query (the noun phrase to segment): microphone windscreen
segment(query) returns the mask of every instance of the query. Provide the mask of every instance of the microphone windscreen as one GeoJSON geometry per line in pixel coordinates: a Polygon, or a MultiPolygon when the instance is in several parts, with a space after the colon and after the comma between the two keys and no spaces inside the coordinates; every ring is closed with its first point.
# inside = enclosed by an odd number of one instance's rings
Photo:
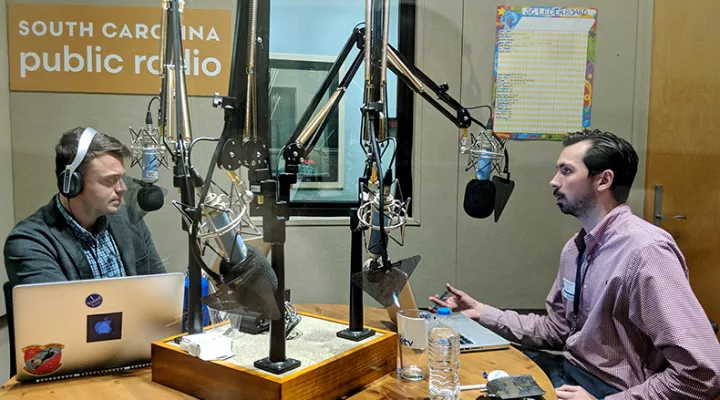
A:
{"type": "Polygon", "coordinates": [[[147,185],[149,186],[144,186],[138,190],[137,199],[139,207],[144,211],[149,212],[155,211],[159,209],[163,206],[164,202],[164,195],[160,187],[152,185],[147,185]]]}
{"type": "Polygon", "coordinates": [[[248,310],[259,313],[275,321],[283,317],[275,297],[278,285],[277,278],[269,262],[260,249],[247,244],[247,258],[238,264],[233,264],[222,261],[219,270],[225,283],[218,286],[216,292],[203,298],[203,303],[216,310],[229,311],[242,314],[248,310]]]}
{"type": "Polygon", "coordinates": [[[496,188],[492,181],[473,179],[467,183],[466,187],[463,206],[467,215],[473,218],[478,218],[480,219],[489,217],[493,212],[495,205],[496,188]]]}

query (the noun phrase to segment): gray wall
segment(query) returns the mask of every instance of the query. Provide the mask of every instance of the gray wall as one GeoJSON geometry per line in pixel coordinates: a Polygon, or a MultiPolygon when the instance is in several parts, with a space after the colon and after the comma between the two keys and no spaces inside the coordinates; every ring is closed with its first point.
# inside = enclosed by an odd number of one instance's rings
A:
{"type": "MultiPolygon", "coordinates": [[[[464,172],[465,158],[457,153],[459,131],[433,108],[416,98],[415,146],[413,150],[414,204],[415,224],[407,229],[405,248],[391,247],[393,260],[419,254],[424,258],[411,280],[417,298],[424,304],[428,295],[442,291],[445,281],[457,284],[482,301],[501,306],[540,308],[555,275],[560,248],[578,227],[577,221],[558,212],[548,185],[561,144],[554,142],[512,142],[509,146],[516,189],[499,223],[468,218],[462,209],[462,196],[471,172],[464,172]]],[[[127,125],[140,126],[148,96],[25,93],[10,94],[12,137],[15,221],[22,219],[47,202],[55,191],[53,148],[61,132],[75,126],[88,125],[127,140],[127,125]]],[[[554,1],[554,5],[593,6],[599,8],[597,58],[592,126],[619,133],[644,150],[647,101],[643,83],[649,69],[648,6],[635,1],[554,1]]],[[[496,2],[483,0],[418,0],[417,65],[438,82],[448,82],[451,94],[468,106],[490,103],[496,2]]],[[[293,218],[286,243],[287,281],[296,302],[338,303],[347,302],[350,236],[346,220],[293,218]]],[[[182,271],[186,268],[186,239],[179,227],[179,217],[171,206],[147,217],[157,246],[169,270],[182,271]]],[[[222,113],[210,107],[209,98],[191,100],[192,120],[195,136],[219,136],[222,120],[222,113]]],[[[196,1],[190,6],[232,8],[235,2],[227,0],[196,1]]],[[[639,192],[631,196],[636,213],[641,213],[642,198],[639,192]]],[[[210,147],[193,161],[205,169],[210,147]]],[[[11,140],[0,125],[0,152],[11,140]]],[[[4,94],[0,85],[0,117],[7,108],[4,94]]],[[[171,188],[169,172],[161,175],[161,185],[171,188]]],[[[115,1],[75,1],[75,3],[119,4],[115,1]]],[[[129,5],[147,5],[144,1],[124,2],[129,5]]],[[[642,170],[635,187],[642,188],[642,170]]],[[[178,198],[176,191],[171,189],[170,198],[178,198]]],[[[0,202],[8,196],[5,190],[0,195],[0,202]]]]}
{"type": "MultiPolygon", "coordinates": [[[[549,184],[561,145],[557,142],[516,142],[509,143],[512,176],[516,183],[515,191],[498,225],[465,217],[462,210],[462,196],[458,200],[459,216],[457,220],[457,281],[480,298],[502,306],[539,308],[555,276],[560,250],[569,237],[580,228],[575,218],[562,215],[557,209],[549,184]]],[[[592,127],[612,131],[632,141],[635,115],[636,38],[639,1],[556,1],[542,5],[594,7],[598,9],[598,30],[592,116],[592,127]]],[[[456,40],[463,40],[462,57],[462,87],[454,93],[460,93],[464,105],[485,104],[492,95],[492,78],[495,26],[495,6],[506,2],[474,0],[459,2],[464,4],[462,38],[458,30],[456,40]]],[[[461,176],[456,191],[462,195],[469,174],[463,173],[464,163],[460,162],[457,172],[461,176]]],[[[640,191],[631,197],[636,212],[641,213],[642,195],[640,191]]],[[[644,181],[640,175],[635,187],[642,189],[644,181]]],[[[443,9],[450,5],[456,2],[443,2],[443,9]]],[[[648,119],[646,111],[640,118],[648,119]]]]}

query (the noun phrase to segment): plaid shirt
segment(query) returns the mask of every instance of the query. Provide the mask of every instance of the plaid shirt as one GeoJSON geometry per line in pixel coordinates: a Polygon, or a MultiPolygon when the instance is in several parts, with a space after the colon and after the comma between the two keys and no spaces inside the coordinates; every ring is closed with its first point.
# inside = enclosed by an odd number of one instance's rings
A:
{"type": "Polygon", "coordinates": [[[591,232],[567,242],[561,254],[558,276],[546,300],[547,316],[523,315],[486,306],[478,322],[509,339],[534,347],[564,349],[565,358],[623,392],[605,397],[609,400],[714,399],[720,392],[720,346],[707,317],[690,286],[685,259],[671,236],[666,232],[633,215],[628,205],[621,205],[612,210],[591,232]],[[576,330],[573,315],[574,285],[582,285],[576,330]],[[580,243],[585,246],[580,282],[575,282],[580,243]]]}
{"type": "Polygon", "coordinates": [[[56,205],[67,222],[74,236],[79,243],[90,265],[92,271],[95,278],[105,278],[122,277],[126,275],[118,250],[112,237],[107,229],[108,223],[107,219],[104,215],[98,219],[96,223],[97,233],[93,234],[88,231],[78,224],[75,220],[64,208],[60,202],[58,196],[56,196],[56,205]]]}

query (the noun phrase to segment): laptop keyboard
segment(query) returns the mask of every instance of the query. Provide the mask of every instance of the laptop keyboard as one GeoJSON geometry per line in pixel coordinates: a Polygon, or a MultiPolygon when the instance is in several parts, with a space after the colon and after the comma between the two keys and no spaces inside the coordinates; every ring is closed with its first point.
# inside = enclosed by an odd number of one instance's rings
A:
{"type": "Polygon", "coordinates": [[[470,344],[475,344],[474,342],[465,336],[461,334],[460,335],[460,343],[465,345],[470,344]]]}

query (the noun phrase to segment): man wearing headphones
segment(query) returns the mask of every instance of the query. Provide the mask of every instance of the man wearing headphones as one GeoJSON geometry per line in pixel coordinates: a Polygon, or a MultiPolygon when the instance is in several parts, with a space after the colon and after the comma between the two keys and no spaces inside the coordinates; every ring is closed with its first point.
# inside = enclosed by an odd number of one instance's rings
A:
{"type": "Polygon", "coordinates": [[[123,193],[128,190],[123,179],[125,174],[124,159],[131,156],[130,150],[117,139],[89,128],[74,128],[63,134],[56,148],[56,171],[59,193],[35,213],[16,225],[7,238],[4,249],[5,263],[9,280],[13,286],[23,284],[106,278],[163,273],[165,269],[151,239],[150,233],[144,222],[132,223],[128,215],[128,211],[121,203],[123,193]]]}

